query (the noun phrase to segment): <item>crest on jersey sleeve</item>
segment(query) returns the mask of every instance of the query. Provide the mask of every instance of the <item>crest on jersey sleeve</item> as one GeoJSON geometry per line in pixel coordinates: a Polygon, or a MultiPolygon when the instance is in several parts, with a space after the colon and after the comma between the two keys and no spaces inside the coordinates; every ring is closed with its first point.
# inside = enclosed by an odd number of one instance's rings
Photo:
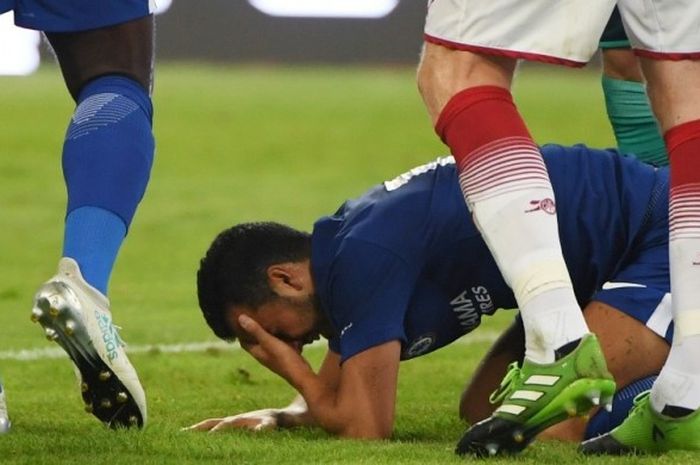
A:
{"type": "Polygon", "coordinates": [[[431,349],[436,340],[436,337],[434,333],[429,333],[420,336],[416,338],[408,344],[407,348],[403,352],[403,358],[408,359],[416,357],[426,353],[431,349]]]}

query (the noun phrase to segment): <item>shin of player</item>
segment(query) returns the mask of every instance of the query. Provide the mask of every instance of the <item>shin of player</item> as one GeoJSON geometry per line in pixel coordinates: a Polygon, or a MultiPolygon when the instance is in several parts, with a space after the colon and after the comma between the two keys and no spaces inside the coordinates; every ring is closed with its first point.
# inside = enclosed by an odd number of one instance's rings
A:
{"type": "Polygon", "coordinates": [[[590,334],[577,301],[560,245],[555,197],[544,162],[515,105],[509,90],[517,59],[522,58],[577,66],[590,58],[614,6],[611,1],[569,2],[563,7],[543,8],[539,2],[472,2],[433,0],[429,5],[425,29],[425,46],[418,74],[418,85],[438,135],[450,148],[457,162],[460,186],[472,216],[518,303],[525,329],[525,362],[506,379],[556,380],[527,407],[510,403],[511,394],[521,388],[518,384],[501,398],[502,404],[491,419],[494,424],[475,425],[458,445],[458,453],[493,454],[503,450],[517,451],[525,447],[538,431],[566,417],[565,409],[575,414],[587,410],[584,392],[597,401],[610,399],[614,388],[596,338],[590,334]],[[567,373],[563,359],[569,355],[577,359],[576,365],[590,367],[583,373],[567,373]],[[580,391],[564,401],[563,379],[570,383],[579,382],[580,391]],[[548,28],[573,40],[547,40],[542,34],[548,28]],[[570,21],[580,14],[586,21],[570,21]],[[564,47],[561,42],[576,43],[571,47],[564,47]],[[547,410],[551,412],[539,417],[536,413],[547,410]]]}

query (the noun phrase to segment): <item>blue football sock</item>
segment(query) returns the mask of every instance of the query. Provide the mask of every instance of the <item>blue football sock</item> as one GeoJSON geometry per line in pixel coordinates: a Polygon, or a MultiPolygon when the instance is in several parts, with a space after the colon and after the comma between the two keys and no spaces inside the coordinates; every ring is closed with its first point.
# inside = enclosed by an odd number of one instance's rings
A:
{"type": "Polygon", "coordinates": [[[76,109],[67,131],[63,151],[63,170],[68,193],[68,202],[63,255],[73,258],[77,261],[87,282],[105,294],[110,276],[117,254],[147,185],[153,160],[154,142],[151,128],[152,116],[151,100],[146,90],[135,81],[124,76],[108,75],[89,82],[81,91],[76,109]]]}
{"type": "Polygon", "coordinates": [[[602,408],[588,421],[584,439],[588,439],[596,437],[610,431],[619,425],[628,415],[633,405],[634,398],[641,393],[650,390],[657,376],[653,375],[645,378],[642,378],[631,383],[616,392],[613,401],[613,407],[611,413],[602,408]]]}
{"type": "Polygon", "coordinates": [[[109,278],[118,253],[126,233],[126,225],[120,217],[110,211],[97,207],[85,206],[72,211],[66,219],[63,252],[63,257],[70,257],[79,262],[83,278],[106,296],[109,278]]]}

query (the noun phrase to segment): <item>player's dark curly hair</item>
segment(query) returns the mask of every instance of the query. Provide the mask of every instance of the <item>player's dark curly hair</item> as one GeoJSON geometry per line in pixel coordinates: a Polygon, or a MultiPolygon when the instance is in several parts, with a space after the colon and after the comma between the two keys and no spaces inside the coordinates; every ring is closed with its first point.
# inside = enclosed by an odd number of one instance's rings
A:
{"type": "Polygon", "coordinates": [[[235,335],[226,320],[226,309],[233,305],[244,305],[254,309],[276,297],[275,293],[269,287],[266,270],[269,266],[278,263],[303,261],[311,256],[311,238],[309,234],[278,223],[271,222],[241,223],[224,231],[216,237],[202,260],[197,275],[197,285],[199,305],[207,323],[216,335],[222,339],[231,341],[235,339],[235,335]]]}

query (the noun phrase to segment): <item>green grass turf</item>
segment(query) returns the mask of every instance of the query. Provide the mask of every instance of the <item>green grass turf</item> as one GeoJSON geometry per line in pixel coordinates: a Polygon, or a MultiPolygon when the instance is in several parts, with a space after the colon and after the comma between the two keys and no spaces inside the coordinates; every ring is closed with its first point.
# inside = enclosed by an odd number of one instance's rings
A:
{"type": "MultiPolygon", "coordinates": [[[[317,216],[333,211],[346,197],[357,195],[371,185],[446,152],[432,131],[414,85],[412,69],[345,69],[227,68],[197,65],[165,65],[158,68],[155,96],[157,155],[152,181],[114,272],[110,292],[116,322],[124,326],[122,336],[133,345],[214,341],[197,310],[193,278],[200,257],[218,230],[241,221],[273,219],[307,229],[317,216]]],[[[149,396],[150,426],[143,432],[106,430],[83,410],[68,360],[0,361],[14,425],[12,433],[0,438],[0,464],[86,463],[460,463],[451,451],[464,430],[455,414],[460,391],[488,344],[484,342],[470,344],[466,341],[401,366],[395,440],[382,442],[338,441],[315,429],[292,432],[201,434],[179,432],[179,428],[205,418],[287,403],[293,397],[288,387],[239,350],[213,350],[197,353],[167,354],[156,351],[132,356],[149,396]]],[[[28,319],[32,295],[38,284],[53,274],[60,252],[65,196],[60,170],[60,147],[72,106],[56,69],[49,66],[30,78],[0,78],[0,265],[0,351],[52,347],[28,319]]],[[[594,146],[612,145],[595,73],[533,68],[521,71],[515,93],[534,136],[540,142],[572,143],[584,140],[594,146]]],[[[513,461],[520,463],[580,462],[573,445],[537,444],[513,461]]],[[[592,459],[590,463],[691,463],[699,457],[677,452],[658,459],[592,459]]],[[[511,315],[503,312],[477,331],[494,331],[506,325],[511,315]]],[[[318,364],[323,349],[311,348],[308,355],[318,364]]]]}

